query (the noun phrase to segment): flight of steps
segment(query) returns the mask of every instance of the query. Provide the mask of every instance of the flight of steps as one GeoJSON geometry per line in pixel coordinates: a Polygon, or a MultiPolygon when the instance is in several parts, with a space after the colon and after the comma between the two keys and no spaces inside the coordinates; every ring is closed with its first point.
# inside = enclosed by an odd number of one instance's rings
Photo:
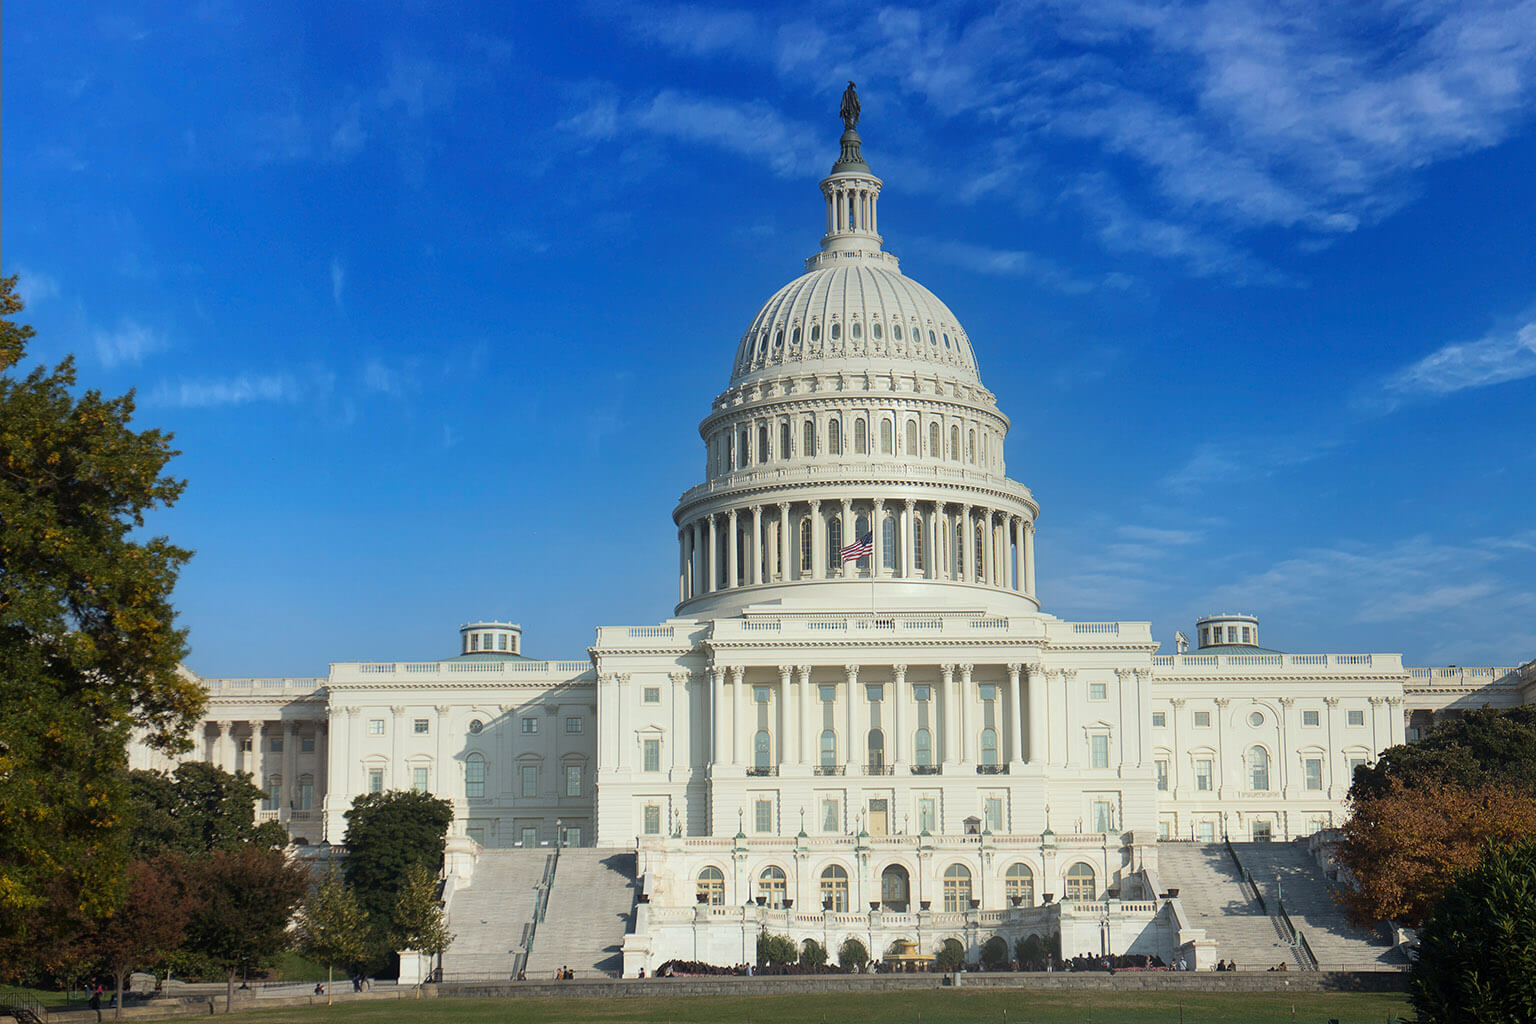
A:
{"type": "Polygon", "coordinates": [[[1166,843],[1158,847],[1158,878],[1165,889],[1179,888],[1179,899],[1190,927],[1204,929],[1207,937],[1216,944],[1216,958],[1235,961],[1240,970],[1265,970],[1285,961],[1293,971],[1300,966],[1267,911],[1252,898],[1223,843],[1166,843]]]}
{"type": "Polygon", "coordinates": [[[488,849],[481,851],[468,884],[454,891],[447,909],[448,926],[455,939],[443,958],[443,975],[445,981],[493,979],[508,980],[514,977],[533,923],[539,884],[554,856],[548,850],[488,849]]]}
{"type": "Polygon", "coordinates": [[[560,852],[544,921],[539,923],[526,969],[529,980],[552,978],[558,968],[569,966],[578,978],[617,977],[622,971],[621,945],[631,923],[636,897],[636,858],[633,852],[610,848],[566,848],[560,852]]]}
{"type": "Polygon", "coordinates": [[[1323,871],[1304,843],[1233,843],[1243,865],[1253,877],[1266,901],[1273,905],[1277,896],[1283,896],[1286,911],[1295,927],[1303,934],[1321,968],[1363,969],[1406,966],[1408,961],[1402,953],[1370,933],[1351,928],[1343,912],[1334,901],[1323,871]]]}

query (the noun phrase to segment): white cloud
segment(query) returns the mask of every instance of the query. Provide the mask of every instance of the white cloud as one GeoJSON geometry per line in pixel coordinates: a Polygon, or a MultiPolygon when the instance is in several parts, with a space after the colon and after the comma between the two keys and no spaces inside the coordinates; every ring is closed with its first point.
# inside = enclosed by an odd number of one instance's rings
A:
{"type": "Polygon", "coordinates": [[[94,332],[93,341],[98,358],[103,366],[110,369],[123,364],[140,364],[146,356],[165,350],[169,346],[166,338],[158,332],[125,318],[114,331],[98,330],[94,332]]]}
{"type": "Polygon", "coordinates": [[[59,281],[51,275],[20,265],[14,272],[18,277],[17,291],[29,306],[57,297],[60,293],[59,281]]]}
{"type": "Polygon", "coordinates": [[[1435,396],[1512,381],[1536,375],[1536,319],[1509,330],[1493,333],[1473,342],[1449,344],[1390,376],[1383,385],[1388,394],[1400,396],[1435,396]]]}
{"type": "Polygon", "coordinates": [[[1050,259],[1025,250],[1004,250],[956,241],[919,240],[913,241],[914,247],[963,268],[985,274],[1027,280],[1046,288],[1068,294],[1082,294],[1100,287],[1123,288],[1128,281],[1121,275],[1108,276],[1098,281],[1088,280],[1069,271],[1050,259]]]}
{"type": "Polygon", "coordinates": [[[1218,484],[1265,478],[1280,470],[1302,465],[1323,456],[1338,446],[1339,441],[1296,438],[1228,438],[1218,442],[1202,442],[1183,465],[1162,479],[1164,486],[1177,493],[1191,494],[1218,484]]]}
{"type": "Polygon", "coordinates": [[[343,308],[343,298],[346,274],[345,266],[339,257],[333,256],[329,265],[331,288],[334,303],[338,309],[343,308]]]}
{"type": "Polygon", "coordinates": [[[163,384],[152,394],[157,403],[188,408],[206,408],[241,405],[262,402],[292,403],[300,399],[303,389],[296,378],[286,373],[262,374],[242,373],[230,377],[183,381],[163,384]]]}

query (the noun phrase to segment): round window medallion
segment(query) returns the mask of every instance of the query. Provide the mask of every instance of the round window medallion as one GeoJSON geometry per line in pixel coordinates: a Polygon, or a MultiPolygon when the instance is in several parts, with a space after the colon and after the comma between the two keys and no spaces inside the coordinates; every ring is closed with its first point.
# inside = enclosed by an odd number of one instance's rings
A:
{"type": "Polygon", "coordinates": [[[469,724],[469,732],[473,734],[477,734],[481,733],[484,727],[483,721],[479,719],[472,719],[469,724]]]}
{"type": "Polygon", "coordinates": [[[1255,727],[1261,727],[1264,723],[1264,717],[1262,713],[1255,711],[1249,717],[1250,724],[1255,727]]]}

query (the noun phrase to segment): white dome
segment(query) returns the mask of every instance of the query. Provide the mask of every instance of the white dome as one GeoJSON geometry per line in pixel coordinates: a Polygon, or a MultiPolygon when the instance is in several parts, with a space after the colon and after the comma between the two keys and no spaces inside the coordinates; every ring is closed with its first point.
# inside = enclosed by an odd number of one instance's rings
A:
{"type": "Polygon", "coordinates": [[[749,375],[805,365],[806,369],[868,368],[877,361],[879,369],[914,368],[930,372],[944,367],[948,376],[980,383],[975,357],[963,328],[948,307],[925,287],[902,274],[888,257],[882,260],[852,258],[839,265],[818,267],[785,285],[761,308],[740,343],[732,374],[733,383],[749,375]]]}

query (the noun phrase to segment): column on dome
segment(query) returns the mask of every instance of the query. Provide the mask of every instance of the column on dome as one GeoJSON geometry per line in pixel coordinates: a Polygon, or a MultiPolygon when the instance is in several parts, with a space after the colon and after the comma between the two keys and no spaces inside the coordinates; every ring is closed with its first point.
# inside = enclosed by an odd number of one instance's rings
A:
{"type": "Polygon", "coordinates": [[[687,577],[687,549],[686,528],[679,528],[678,533],[679,561],[679,602],[688,600],[687,577]]]}
{"type": "Polygon", "coordinates": [[[739,767],[745,763],[744,757],[748,744],[743,736],[744,690],[743,681],[745,669],[741,666],[731,666],[730,671],[732,685],[731,708],[731,733],[732,765],[739,767]]]}
{"type": "Polygon", "coordinates": [[[973,679],[973,666],[969,664],[961,664],[961,671],[959,704],[963,737],[962,743],[963,759],[966,764],[976,764],[976,730],[974,721],[975,707],[973,679]]]}
{"type": "Polygon", "coordinates": [[[1018,663],[1009,663],[1007,667],[1009,679],[1009,713],[1007,730],[1011,735],[1009,743],[1010,760],[1017,764],[1025,760],[1025,736],[1024,723],[1025,719],[1021,688],[1021,678],[1022,666],[1018,663]]]}
{"type": "Polygon", "coordinates": [[[752,563],[748,583],[755,585],[763,583],[763,569],[764,557],[762,523],[762,514],[763,510],[761,505],[754,505],[752,509],[753,523],[752,563]]]}
{"type": "Polygon", "coordinates": [[[710,679],[710,762],[717,767],[723,760],[725,755],[724,742],[725,723],[724,712],[724,684],[725,668],[712,665],[709,669],[710,679]]]}
{"type": "MultiPolygon", "coordinates": [[[[855,521],[851,499],[846,497],[842,500],[840,537],[842,545],[846,546],[857,539],[854,535],[855,521]]],[[[839,577],[848,575],[840,552],[835,553],[829,552],[829,565],[835,554],[839,577]]],[[[857,567],[856,562],[852,571],[853,575],[857,576],[857,567]]]]}
{"type": "Polygon", "coordinates": [[[707,518],[708,574],[706,593],[714,593],[719,587],[718,533],[715,514],[711,513],[707,518]]]}
{"type": "Polygon", "coordinates": [[[777,506],[779,513],[779,545],[777,565],[778,572],[776,578],[780,581],[788,581],[791,577],[790,558],[791,554],[790,535],[790,502],[779,502],[777,506]]]}
{"type": "Polygon", "coordinates": [[[1023,520],[1022,516],[1010,516],[1009,521],[1013,545],[1012,568],[1013,572],[1012,589],[1020,592],[1024,591],[1024,561],[1023,520]]]}
{"type": "Polygon", "coordinates": [[[897,664],[892,666],[893,677],[892,690],[892,739],[890,745],[892,764],[897,774],[901,774],[906,762],[906,719],[907,701],[906,664],[897,664]]]}
{"type": "Polygon", "coordinates": [[[1034,533],[1035,529],[1033,521],[1025,524],[1024,530],[1025,548],[1025,592],[1031,597],[1036,597],[1034,533]]]}
{"type": "Polygon", "coordinates": [[[904,501],[897,531],[900,541],[898,548],[900,555],[899,572],[902,579],[914,579],[915,547],[913,540],[915,531],[921,527],[915,518],[915,499],[908,498],[904,501]]]}
{"type": "Polygon", "coordinates": [[[994,583],[998,588],[1007,588],[1011,586],[1012,573],[1008,566],[1010,547],[1008,540],[1007,515],[1001,512],[994,512],[992,523],[995,556],[994,561],[996,568],[994,583]]]}
{"type": "Polygon", "coordinates": [[[798,705],[799,717],[798,740],[798,761],[800,765],[807,768],[811,765],[814,747],[812,741],[812,690],[811,677],[812,667],[808,665],[796,666],[798,686],[798,705]]]}
{"type": "Polygon", "coordinates": [[[884,578],[886,574],[884,570],[884,533],[883,529],[884,505],[884,499],[876,498],[872,503],[871,526],[872,547],[871,562],[871,578],[884,578]]]}
{"type": "Polygon", "coordinates": [[[826,558],[823,548],[825,537],[824,525],[819,511],[821,503],[819,499],[810,499],[809,504],[810,533],[811,541],[811,579],[819,581],[826,578],[825,570],[826,558]]]}
{"type": "Polygon", "coordinates": [[[701,525],[699,520],[695,519],[689,525],[690,542],[689,559],[689,597],[696,597],[703,592],[700,582],[703,576],[702,567],[701,525]]]}
{"type": "Polygon", "coordinates": [[[994,520],[992,509],[982,508],[982,543],[986,581],[988,585],[997,585],[995,545],[994,520]]]}
{"type": "Polygon", "coordinates": [[[728,572],[726,589],[735,589],[740,585],[739,566],[739,548],[740,544],[737,521],[738,513],[733,507],[727,514],[728,530],[728,536],[727,564],[728,572]]]}
{"type": "Polygon", "coordinates": [[[971,506],[967,503],[963,508],[963,525],[958,552],[963,568],[963,582],[970,583],[977,582],[977,570],[973,539],[974,532],[971,506]]]}
{"type": "Polygon", "coordinates": [[[955,665],[951,664],[941,664],[943,701],[942,714],[943,761],[947,766],[958,763],[958,744],[959,736],[957,702],[955,690],[955,665]]]}
{"type": "Polygon", "coordinates": [[[938,538],[939,529],[938,524],[940,516],[936,502],[924,516],[924,523],[926,555],[924,566],[924,578],[931,580],[939,579],[939,568],[941,557],[941,549],[938,538]]]}
{"type": "Polygon", "coordinates": [[[848,663],[845,667],[846,698],[844,711],[846,743],[844,762],[846,775],[860,774],[858,766],[861,762],[859,751],[864,746],[862,737],[855,735],[858,731],[856,709],[858,701],[858,685],[859,665],[848,663]]]}

